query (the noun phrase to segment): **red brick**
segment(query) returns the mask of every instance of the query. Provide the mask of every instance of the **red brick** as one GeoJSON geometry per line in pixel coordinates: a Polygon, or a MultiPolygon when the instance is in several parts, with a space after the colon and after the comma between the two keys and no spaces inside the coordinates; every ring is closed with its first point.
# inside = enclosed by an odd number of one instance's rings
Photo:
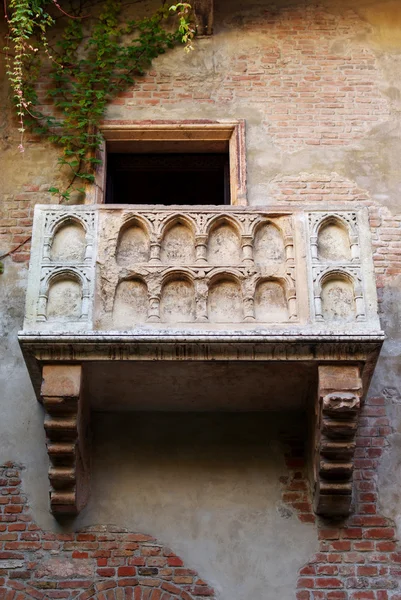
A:
{"type": "Polygon", "coordinates": [[[106,567],[104,568],[99,568],[97,569],[97,573],[99,577],[114,577],[115,575],[115,570],[114,568],[106,567]]]}
{"type": "Polygon", "coordinates": [[[363,539],[390,539],[394,538],[395,534],[395,529],[388,527],[382,527],[380,528],[372,528],[368,529],[363,532],[363,539]]]}
{"type": "Polygon", "coordinates": [[[183,566],[183,561],[178,557],[176,556],[172,556],[168,558],[168,565],[170,566],[174,566],[178,567],[183,566]]]}
{"type": "Polygon", "coordinates": [[[320,577],[316,579],[316,586],[322,588],[327,589],[327,588],[331,589],[332,588],[340,588],[344,587],[344,586],[343,582],[339,579],[334,577],[328,578],[327,578],[320,577]]]}
{"type": "Polygon", "coordinates": [[[311,578],[300,577],[299,579],[298,577],[297,587],[300,588],[314,588],[314,580],[315,579],[311,578]]]}
{"type": "Polygon", "coordinates": [[[118,576],[121,577],[133,576],[136,575],[136,568],[132,566],[123,566],[118,568],[117,573],[118,576]]]}
{"type": "Polygon", "coordinates": [[[376,566],[363,565],[357,567],[357,575],[360,576],[373,577],[377,576],[378,572],[378,570],[376,566]]]}

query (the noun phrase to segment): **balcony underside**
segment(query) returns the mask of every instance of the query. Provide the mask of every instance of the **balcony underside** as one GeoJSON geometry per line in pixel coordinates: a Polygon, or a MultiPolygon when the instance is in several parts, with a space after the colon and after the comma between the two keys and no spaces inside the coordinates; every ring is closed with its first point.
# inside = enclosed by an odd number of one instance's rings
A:
{"type": "Polygon", "coordinates": [[[45,425],[50,462],[51,506],[54,514],[73,514],[79,512],[87,501],[90,457],[88,434],[91,411],[305,411],[312,426],[305,434],[305,444],[311,448],[311,467],[316,512],[327,517],[348,515],[352,501],[352,479],[356,432],[361,403],[367,390],[383,340],[382,334],[354,337],[339,335],[335,341],[332,336],[260,336],[241,335],[212,336],[144,336],[100,334],[96,333],[80,336],[51,336],[42,334],[20,336],[20,342],[35,386],[39,392],[47,414],[45,425]]]}
{"type": "Polygon", "coordinates": [[[384,334],[352,336],[343,335],[331,336],[262,335],[236,334],[205,335],[190,333],[164,335],[156,332],[147,335],[119,334],[94,332],[83,335],[20,334],[19,339],[35,390],[40,400],[43,364],[82,364],[85,384],[92,407],[96,410],[210,410],[236,410],[276,410],[276,406],[292,408],[303,406],[312,386],[316,386],[316,369],[319,364],[360,364],[364,391],[366,392],[384,339],[384,334]],[[258,388],[251,398],[247,392],[250,386],[258,388]],[[210,393],[214,394],[217,405],[211,405],[210,393]],[[194,399],[188,400],[188,394],[192,391],[194,399]],[[212,387],[225,393],[220,395],[212,387]]]}

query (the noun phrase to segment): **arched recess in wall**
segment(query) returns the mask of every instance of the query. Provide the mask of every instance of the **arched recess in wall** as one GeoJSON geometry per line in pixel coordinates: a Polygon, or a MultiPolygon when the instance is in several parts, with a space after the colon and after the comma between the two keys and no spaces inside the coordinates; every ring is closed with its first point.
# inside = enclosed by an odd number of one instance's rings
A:
{"type": "Polygon", "coordinates": [[[348,226],[341,220],[335,217],[331,217],[323,221],[319,228],[317,245],[318,259],[322,261],[329,262],[349,261],[352,257],[349,230],[348,226]]]}
{"type": "Polygon", "coordinates": [[[209,285],[208,300],[208,317],[210,322],[233,323],[243,321],[244,315],[242,294],[241,290],[241,286],[236,276],[228,273],[223,273],[213,278],[209,285]]]}
{"type": "Polygon", "coordinates": [[[162,322],[175,323],[191,322],[195,321],[196,306],[195,297],[195,290],[193,281],[187,274],[179,272],[170,274],[165,280],[162,287],[160,306],[160,317],[162,322]]]}
{"type": "Polygon", "coordinates": [[[348,274],[341,272],[332,272],[325,276],[321,282],[321,290],[322,312],[324,320],[328,321],[345,322],[351,322],[355,320],[356,316],[356,309],[354,283],[352,279],[348,274]]]}
{"type": "Polygon", "coordinates": [[[126,330],[133,329],[137,323],[142,323],[146,321],[148,314],[148,292],[146,283],[142,280],[138,278],[134,278],[121,281],[117,286],[113,308],[113,328],[126,330]]]}
{"type": "Polygon", "coordinates": [[[166,224],[163,232],[161,246],[161,260],[163,264],[183,265],[195,263],[195,243],[194,226],[187,219],[180,216],[175,218],[166,224]]]}
{"type": "Polygon", "coordinates": [[[76,274],[68,271],[59,273],[50,279],[47,298],[46,316],[48,320],[78,320],[82,314],[82,282],[76,274]]]}
{"type": "Polygon", "coordinates": [[[56,229],[52,241],[50,253],[50,259],[54,262],[62,262],[69,263],[74,262],[79,263],[84,261],[86,248],[86,235],[85,230],[81,223],[73,219],[69,219],[62,222],[56,229]]]}
{"type": "Polygon", "coordinates": [[[121,229],[117,246],[116,257],[117,263],[121,266],[132,267],[139,263],[146,263],[149,261],[150,249],[150,243],[149,234],[146,225],[137,219],[134,219],[125,224],[121,229]]]}
{"type": "Polygon", "coordinates": [[[283,236],[280,230],[273,224],[269,222],[260,224],[255,233],[254,250],[254,259],[256,265],[261,265],[273,263],[280,263],[285,261],[285,248],[283,236]]]}
{"type": "Polygon", "coordinates": [[[255,294],[255,317],[257,321],[266,322],[283,322],[288,320],[289,316],[288,305],[286,297],[285,283],[281,280],[273,279],[263,279],[257,283],[255,294]]]}
{"type": "Polygon", "coordinates": [[[209,264],[220,265],[229,265],[240,264],[242,259],[241,248],[241,238],[238,225],[231,219],[223,218],[225,219],[219,219],[213,222],[209,230],[207,250],[207,259],[209,264]]]}

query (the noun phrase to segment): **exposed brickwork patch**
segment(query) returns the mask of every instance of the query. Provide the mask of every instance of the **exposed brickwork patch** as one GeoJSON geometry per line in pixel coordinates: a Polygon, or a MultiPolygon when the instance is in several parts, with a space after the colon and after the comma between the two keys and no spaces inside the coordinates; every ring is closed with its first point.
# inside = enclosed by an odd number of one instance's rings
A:
{"type": "Polygon", "coordinates": [[[342,16],[330,14],[322,7],[303,0],[290,8],[271,6],[267,10],[263,7],[230,14],[224,23],[225,33],[237,31],[251,41],[242,43],[240,37],[236,37],[237,52],[226,44],[225,51],[221,51],[216,38],[216,56],[213,61],[213,68],[204,67],[197,61],[192,65],[186,61],[174,63],[174,72],[162,61],[155,61],[153,70],[137,82],[133,89],[122,93],[113,103],[135,110],[139,107],[167,107],[178,102],[182,105],[195,102],[200,105],[217,105],[222,108],[243,103],[263,105],[265,131],[282,150],[292,151],[311,146],[344,146],[365,136],[370,129],[390,116],[387,99],[379,92],[380,76],[374,53],[352,41],[368,32],[370,28],[351,10],[345,11],[342,16]]]}
{"type": "MultiPolygon", "coordinates": [[[[31,244],[31,238],[34,208],[35,204],[40,203],[49,203],[51,195],[47,193],[50,186],[46,185],[41,186],[26,184],[19,193],[1,196],[0,201],[0,254],[12,251],[10,255],[12,262],[25,263],[29,261],[31,244]]],[[[57,199],[53,198],[50,200],[57,204],[57,199]]],[[[38,172],[41,166],[38,164],[38,172]]]]}
{"type": "MultiPolygon", "coordinates": [[[[388,417],[384,398],[370,398],[363,407],[358,432],[354,479],[354,512],[346,521],[330,522],[317,518],[319,550],[300,571],[297,586],[296,600],[401,600],[401,548],[397,545],[396,532],[392,521],[378,513],[377,468],[387,442],[386,438],[392,431],[388,417]]],[[[287,462],[290,472],[288,478],[283,479],[283,500],[297,515],[302,522],[315,520],[311,511],[306,473],[302,468],[302,453],[294,441],[287,440],[289,451],[287,462]]]]}
{"type": "Polygon", "coordinates": [[[29,597],[38,600],[52,599],[107,600],[202,600],[215,598],[214,590],[193,570],[186,567],[181,559],[169,548],[160,543],[151,536],[112,526],[97,526],[73,533],[55,533],[42,531],[32,520],[26,498],[21,491],[21,468],[17,465],[7,464],[0,467],[0,600],[22,600],[29,597]]]}
{"type": "Polygon", "coordinates": [[[278,202],[354,202],[352,201],[364,202],[369,201],[370,197],[366,190],[358,188],[356,183],[341,176],[334,172],[330,173],[314,173],[302,172],[295,175],[281,175],[274,178],[270,184],[270,196],[278,202]]]}

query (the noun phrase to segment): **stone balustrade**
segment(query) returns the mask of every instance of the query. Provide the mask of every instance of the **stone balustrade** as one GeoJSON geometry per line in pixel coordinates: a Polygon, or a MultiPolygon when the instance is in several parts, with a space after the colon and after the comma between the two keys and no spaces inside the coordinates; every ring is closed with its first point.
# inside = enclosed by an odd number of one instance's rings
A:
{"type": "Polygon", "coordinates": [[[226,207],[76,206],[40,206],[36,207],[33,242],[24,331],[55,332],[130,332],[160,329],[210,331],[258,331],[331,333],[370,332],[379,330],[369,231],[365,210],[295,210],[226,207]]]}

